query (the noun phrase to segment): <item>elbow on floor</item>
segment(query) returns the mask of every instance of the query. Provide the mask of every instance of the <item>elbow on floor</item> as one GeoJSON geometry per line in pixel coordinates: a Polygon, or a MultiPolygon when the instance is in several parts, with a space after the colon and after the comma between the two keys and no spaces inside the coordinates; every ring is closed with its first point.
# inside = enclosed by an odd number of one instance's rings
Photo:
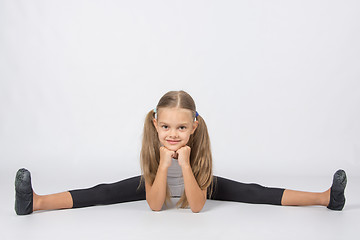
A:
{"type": "Polygon", "coordinates": [[[194,213],[198,213],[202,210],[202,206],[201,208],[191,208],[191,211],[194,213]]]}
{"type": "Polygon", "coordinates": [[[205,206],[206,200],[205,198],[205,202],[204,202],[201,204],[197,204],[197,206],[191,206],[190,204],[190,208],[193,213],[199,213],[203,208],[205,206]]]}
{"type": "Polygon", "coordinates": [[[152,211],[158,212],[162,210],[162,207],[150,207],[152,211]]]}
{"type": "Polygon", "coordinates": [[[162,210],[162,206],[153,206],[149,204],[150,209],[153,211],[157,212],[162,210]]]}
{"type": "Polygon", "coordinates": [[[155,206],[160,204],[153,204],[153,202],[148,200],[147,198],[148,207],[149,206],[152,211],[157,211],[157,212],[162,210],[162,206],[155,206]]]}

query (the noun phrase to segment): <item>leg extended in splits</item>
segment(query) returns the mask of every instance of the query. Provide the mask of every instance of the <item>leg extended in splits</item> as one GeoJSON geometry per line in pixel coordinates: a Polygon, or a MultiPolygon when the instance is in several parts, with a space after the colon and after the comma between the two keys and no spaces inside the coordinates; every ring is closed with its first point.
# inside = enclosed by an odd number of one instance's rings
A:
{"type": "Polygon", "coordinates": [[[15,210],[18,215],[26,215],[39,210],[47,210],[62,209],[86,207],[97,205],[103,205],[119,203],[142,200],[146,200],[145,188],[143,184],[139,187],[141,176],[132,177],[121,181],[109,184],[101,184],[91,188],[85,189],[75,190],[59,193],[47,195],[38,195],[33,191],[31,181],[31,176],[29,171],[25,169],[20,169],[17,173],[15,183],[15,210]]]}
{"type": "MultiPolygon", "coordinates": [[[[15,183],[15,210],[18,215],[26,215],[38,210],[45,210],[75,208],[118,203],[142,200],[146,199],[145,187],[142,185],[138,188],[141,176],[134,177],[110,184],[101,184],[91,188],[41,196],[34,193],[32,188],[30,172],[25,169],[20,169],[17,173],[15,183]]],[[[304,192],[278,188],[270,188],[255,184],[246,184],[220,177],[214,176],[215,187],[213,193],[208,199],[261,204],[286,205],[298,206],[317,205],[322,205],[333,210],[342,210],[345,203],[344,191],[346,186],[347,180],[344,170],[338,170],[334,175],[331,188],[324,192],[318,193],[304,192]]]]}
{"type": "Polygon", "coordinates": [[[269,188],[254,183],[249,184],[243,183],[220,177],[214,176],[214,181],[215,187],[212,196],[208,196],[209,199],[218,200],[231,201],[260,204],[267,204],[289,206],[298,206],[321,205],[333,210],[340,210],[344,207],[345,201],[344,191],[346,186],[347,180],[345,171],[339,169],[334,175],[331,188],[323,192],[318,193],[298,191],[280,188],[269,188]]]}

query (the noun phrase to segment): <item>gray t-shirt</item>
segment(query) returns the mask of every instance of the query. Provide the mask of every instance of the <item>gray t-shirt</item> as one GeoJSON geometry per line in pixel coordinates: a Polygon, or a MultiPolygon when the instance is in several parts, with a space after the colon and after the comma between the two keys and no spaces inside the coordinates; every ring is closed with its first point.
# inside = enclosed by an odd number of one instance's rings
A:
{"type": "Polygon", "coordinates": [[[178,163],[178,160],[176,159],[172,159],[172,163],[170,167],[168,169],[167,179],[167,183],[170,189],[170,196],[173,197],[180,197],[182,194],[184,190],[184,183],[183,179],[182,170],[178,163]]]}

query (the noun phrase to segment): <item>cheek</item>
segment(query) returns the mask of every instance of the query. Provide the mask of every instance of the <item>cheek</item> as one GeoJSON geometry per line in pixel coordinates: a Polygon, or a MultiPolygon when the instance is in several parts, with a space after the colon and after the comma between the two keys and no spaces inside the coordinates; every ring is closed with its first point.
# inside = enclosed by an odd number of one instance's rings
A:
{"type": "Polygon", "coordinates": [[[159,131],[158,136],[160,140],[164,138],[165,136],[166,138],[166,134],[162,133],[164,132],[160,132],[159,131]]]}
{"type": "Polygon", "coordinates": [[[191,135],[189,134],[191,133],[185,133],[181,135],[181,138],[184,140],[188,141],[191,135]]]}
{"type": "Polygon", "coordinates": [[[163,131],[160,131],[162,132],[158,133],[159,140],[162,142],[164,142],[167,137],[168,137],[167,132],[163,131]]]}

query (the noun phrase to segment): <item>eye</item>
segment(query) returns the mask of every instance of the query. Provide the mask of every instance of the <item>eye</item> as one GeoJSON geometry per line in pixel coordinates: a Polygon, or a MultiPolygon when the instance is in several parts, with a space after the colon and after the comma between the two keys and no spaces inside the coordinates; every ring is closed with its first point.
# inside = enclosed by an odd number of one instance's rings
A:
{"type": "Polygon", "coordinates": [[[180,126],[180,128],[179,126],[180,130],[185,130],[187,128],[184,126],[180,126]]]}
{"type": "Polygon", "coordinates": [[[167,125],[163,125],[161,126],[163,129],[167,129],[169,127],[167,125]]]}

